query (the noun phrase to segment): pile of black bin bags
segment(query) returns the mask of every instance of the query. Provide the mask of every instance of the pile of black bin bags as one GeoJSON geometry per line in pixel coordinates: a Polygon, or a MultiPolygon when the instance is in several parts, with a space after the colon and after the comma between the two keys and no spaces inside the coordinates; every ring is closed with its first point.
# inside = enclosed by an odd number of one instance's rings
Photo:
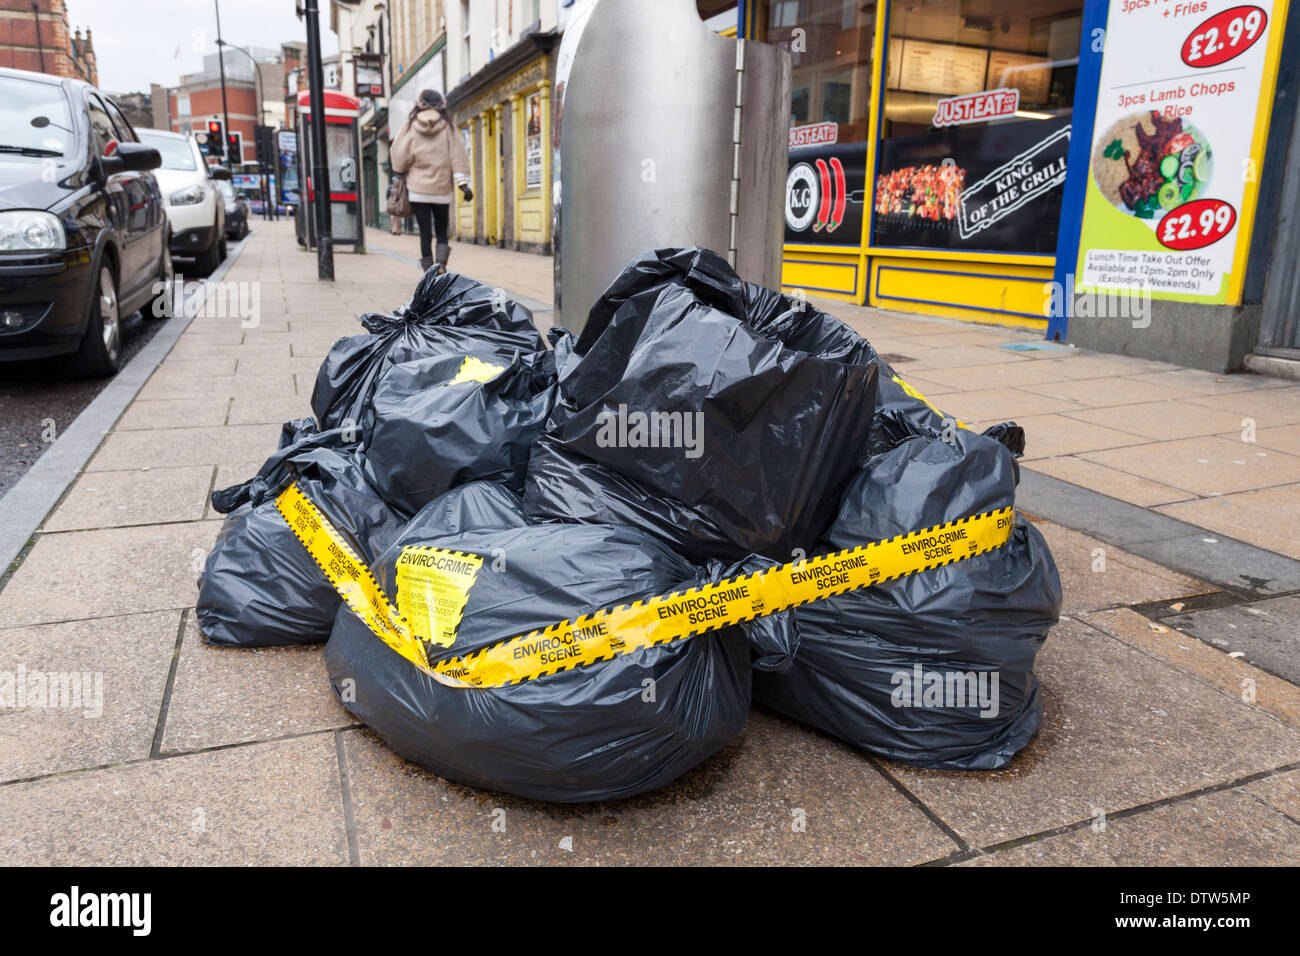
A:
{"type": "Polygon", "coordinates": [[[249,483],[213,494],[214,506],[230,515],[201,579],[199,622],[212,643],[253,646],[324,641],[330,679],[346,706],[400,754],[462,784],[571,803],[627,797],[665,785],[737,738],[753,700],[877,753],[918,766],[975,770],[1002,766],[1029,740],[1042,717],[1033,657],[1057,617],[1061,586],[1039,532],[1018,518],[1011,541],[987,554],[717,631],[501,687],[466,687],[419,670],[373,634],[339,598],[275,510],[275,496],[294,479],[367,563],[386,594],[401,604],[396,561],[406,547],[431,547],[482,556],[451,645],[423,644],[431,665],[579,615],[1012,505],[1024,432],[1010,423],[977,435],[934,409],[901,381],[861,335],[803,301],[742,281],[718,255],[695,248],[658,250],[633,261],[594,306],[581,336],[553,331],[548,350],[525,309],[463,276],[425,274],[410,302],[387,316],[364,315],[365,334],[340,340],[322,365],[312,402],[318,421],[289,424],[281,449],[249,483]],[[931,706],[923,692],[931,674],[975,689],[960,706],[931,706]]]}

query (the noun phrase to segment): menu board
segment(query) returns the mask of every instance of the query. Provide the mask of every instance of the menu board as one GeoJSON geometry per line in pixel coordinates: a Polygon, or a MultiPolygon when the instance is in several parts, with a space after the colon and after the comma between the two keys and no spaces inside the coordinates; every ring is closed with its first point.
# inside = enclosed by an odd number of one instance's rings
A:
{"type": "Polygon", "coordinates": [[[994,50],[990,52],[986,82],[986,89],[1013,88],[1020,90],[1020,102],[1022,106],[1035,106],[1047,104],[1051,80],[1051,68],[1048,61],[1040,57],[1005,51],[994,50]]]}
{"type": "Polygon", "coordinates": [[[1111,0],[1076,272],[1080,289],[1147,289],[1153,298],[1216,304],[1239,304],[1252,221],[1281,41],[1282,4],[1266,0],[1245,4],[1216,0],[1193,4],[1140,7],[1126,0],[1111,0]]]}
{"type": "Polygon", "coordinates": [[[959,46],[906,39],[903,44],[897,89],[926,93],[953,95],[976,93],[984,90],[988,55],[987,49],[959,46]]]}

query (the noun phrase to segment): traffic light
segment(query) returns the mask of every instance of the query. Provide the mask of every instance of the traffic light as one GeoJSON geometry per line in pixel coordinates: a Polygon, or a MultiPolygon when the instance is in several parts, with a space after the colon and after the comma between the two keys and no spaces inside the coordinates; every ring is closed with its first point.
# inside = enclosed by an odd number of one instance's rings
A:
{"type": "Polygon", "coordinates": [[[264,125],[256,125],[255,130],[255,150],[257,163],[265,169],[273,166],[275,159],[275,151],[274,128],[264,125]]]}
{"type": "Polygon", "coordinates": [[[242,153],[242,140],[238,133],[232,132],[227,134],[226,143],[226,157],[227,165],[232,165],[242,164],[243,160],[242,153]]]}
{"type": "Polygon", "coordinates": [[[222,123],[216,120],[207,123],[208,136],[205,151],[207,155],[220,158],[223,153],[223,145],[225,141],[222,123]]]}

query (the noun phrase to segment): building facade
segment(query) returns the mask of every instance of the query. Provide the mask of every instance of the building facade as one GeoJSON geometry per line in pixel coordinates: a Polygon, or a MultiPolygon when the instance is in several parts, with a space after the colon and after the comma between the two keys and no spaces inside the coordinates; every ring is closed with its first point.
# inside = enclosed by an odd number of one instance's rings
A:
{"type": "Polygon", "coordinates": [[[167,98],[170,127],[173,131],[206,134],[209,121],[221,121],[228,135],[232,133],[240,138],[242,164],[256,163],[255,127],[260,124],[280,128],[285,122],[284,90],[285,86],[283,50],[258,47],[239,49],[227,44],[221,56],[225,64],[218,62],[218,53],[204,54],[202,71],[181,76],[179,85],[168,90],[167,98]],[[225,75],[224,100],[221,74],[223,65],[225,75]]]}
{"type": "MultiPolygon", "coordinates": [[[[782,285],[825,297],[890,309],[1022,327],[1071,344],[1219,370],[1239,368],[1249,357],[1300,358],[1300,218],[1293,213],[1300,202],[1300,17],[1288,16],[1288,0],[1196,0],[1184,4],[1086,0],[697,0],[699,15],[716,32],[782,45],[792,56],[792,86],[782,285]]],[[[556,50],[574,0],[360,0],[336,5],[362,11],[341,49],[385,53],[383,123],[391,140],[421,88],[444,91],[471,156],[473,202],[457,201],[453,221],[461,240],[544,253],[551,251],[551,124],[556,50]]],[[[380,158],[375,198],[388,186],[380,158]]]]}
{"type": "MultiPolygon", "coordinates": [[[[457,204],[457,233],[462,240],[543,254],[551,253],[551,113],[555,50],[559,36],[554,18],[533,20],[511,33],[489,25],[485,16],[483,25],[476,32],[473,17],[461,38],[461,56],[454,61],[472,67],[448,95],[448,101],[465,142],[470,159],[473,202],[457,204]],[[475,59],[474,37],[488,35],[504,46],[500,49],[486,43],[482,64],[475,59]]],[[[462,4],[461,13],[468,13],[468,4],[462,4]]]]}
{"type": "Polygon", "coordinates": [[[65,0],[0,0],[0,66],[84,80],[98,86],[97,65],[91,32],[88,27],[83,34],[80,28],[70,29],[65,0]]]}
{"type": "Polygon", "coordinates": [[[783,286],[890,309],[1025,327],[1067,343],[1219,370],[1239,368],[1252,350],[1298,347],[1294,308],[1300,289],[1282,288],[1297,250],[1285,245],[1287,184],[1298,164],[1288,142],[1295,125],[1297,26],[1285,0],[1243,5],[1224,0],[1179,4],[1137,4],[1116,0],[750,0],[744,3],[699,3],[703,14],[734,12],[737,34],[781,45],[791,52],[793,73],[783,286]]]}
{"type": "Polygon", "coordinates": [[[437,4],[428,3],[429,13],[410,31],[404,31],[396,38],[390,35],[392,23],[397,18],[416,19],[409,3],[388,3],[383,0],[332,0],[329,24],[338,37],[338,89],[357,98],[362,106],[359,121],[365,204],[363,215],[365,225],[390,228],[384,200],[391,177],[389,115],[389,96],[393,83],[393,70],[399,76],[441,37],[441,26],[435,16],[437,4]],[[391,44],[399,37],[402,43],[400,52],[391,44]]]}

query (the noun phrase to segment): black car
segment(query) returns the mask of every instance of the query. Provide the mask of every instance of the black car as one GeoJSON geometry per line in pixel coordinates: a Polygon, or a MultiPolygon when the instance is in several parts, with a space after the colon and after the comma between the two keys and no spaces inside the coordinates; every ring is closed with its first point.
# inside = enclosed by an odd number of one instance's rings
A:
{"type": "Polygon", "coordinates": [[[230,181],[218,181],[217,186],[223,199],[225,208],[225,227],[227,237],[236,240],[244,238],[250,231],[250,218],[251,204],[246,194],[236,190],[230,181]]]}
{"type": "Polygon", "coordinates": [[[135,132],[112,101],[86,82],[0,67],[0,362],[63,355],[68,370],[78,375],[110,375],[121,363],[121,317],[141,308],[158,318],[170,313],[172,269],[163,199],[152,172],[162,163],[158,151],[139,142],[135,132]]]}

